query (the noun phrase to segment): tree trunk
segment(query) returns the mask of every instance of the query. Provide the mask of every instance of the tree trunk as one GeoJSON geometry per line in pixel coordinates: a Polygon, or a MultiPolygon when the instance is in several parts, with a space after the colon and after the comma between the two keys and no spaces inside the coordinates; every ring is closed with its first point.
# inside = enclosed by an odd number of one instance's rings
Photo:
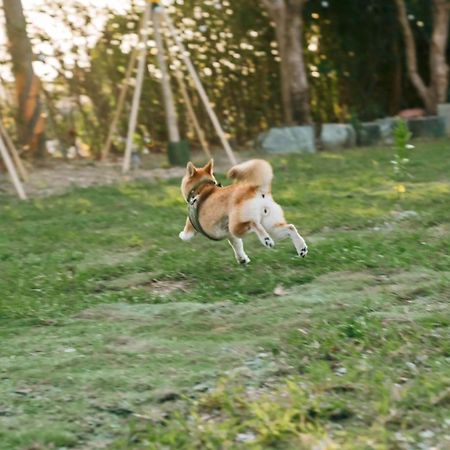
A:
{"type": "Polygon", "coordinates": [[[391,91],[389,97],[389,114],[394,117],[402,108],[403,86],[403,73],[402,56],[400,43],[396,38],[393,44],[392,49],[395,62],[393,64],[393,68],[391,82],[391,91]]]}
{"type": "Polygon", "coordinates": [[[311,113],[308,81],[304,58],[303,43],[303,28],[302,11],[306,0],[262,0],[263,4],[274,23],[278,47],[280,55],[280,68],[284,119],[287,124],[304,124],[311,123],[311,113]]]}
{"type": "Polygon", "coordinates": [[[399,22],[402,28],[405,45],[408,74],[411,81],[425,105],[426,112],[429,114],[436,114],[438,103],[445,102],[447,97],[448,83],[448,66],[446,62],[446,52],[448,37],[449,17],[450,3],[446,0],[433,0],[433,31],[430,46],[430,82],[428,86],[425,83],[418,70],[416,47],[412,30],[410,25],[404,0],[395,0],[397,5],[399,22]]]}
{"type": "Polygon", "coordinates": [[[13,71],[15,78],[18,109],[18,115],[17,119],[19,136],[22,145],[33,151],[42,150],[43,144],[44,123],[45,123],[40,97],[41,86],[40,81],[34,74],[32,64],[33,57],[31,44],[26,31],[26,23],[21,2],[21,0],[3,0],[4,11],[5,15],[9,49],[12,60],[13,71]]]}
{"type": "Polygon", "coordinates": [[[449,69],[446,60],[446,52],[448,43],[449,31],[449,23],[450,3],[446,0],[434,0],[433,5],[433,32],[430,47],[430,63],[431,85],[436,103],[443,103],[447,101],[448,87],[448,77],[449,69]]]}

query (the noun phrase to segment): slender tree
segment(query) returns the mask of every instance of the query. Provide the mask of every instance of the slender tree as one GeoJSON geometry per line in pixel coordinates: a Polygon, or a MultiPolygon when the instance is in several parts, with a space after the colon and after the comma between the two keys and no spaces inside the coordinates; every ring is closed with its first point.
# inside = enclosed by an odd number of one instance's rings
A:
{"type": "Polygon", "coordinates": [[[13,73],[15,77],[18,108],[18,133],[21,144],[33,151],[38,149],[43,143],[44,124],[45,122],[40,97],[41,84],[39,79],[34,73],[32,64],[33,56],[31,45],[26,29],[26,22],[23,11],[21,0],[3,0],[4,11],[6,23],[6,29],[8,38],[9,50],[12,60],[13,73]]]}
{"type": "Polygon", "coordinates": [[[398,11],[398,18],[402,28],[406,51],[406,57],[408,74],[411,81],[417,91],[425,106],[427,113],[432,114],[436,113],[438,104],[446,101],[448,93],[448,74],[449,70],[446,58],[446,52],[448,43],[449,31],[450,3],[448,0],[432,0],[432,13],[433,29],[430,42],[429,57],[429,66],[430,78],[428,86],[419,72],[416,46],[411,26],[409,20],[405,0],[395,0],[398,11]]]}
{"type": "Polygon", "coordinates": [[[311,114],[309,88],[304,56],[303,43],[303,23],[302,14],[304,6],[307,0],[261,0],[269,16],[274,23],[276,36],[280,57],[280,68],[282,88],[282,98],[285,122],[288,124],[302,124],[311,122],[311,114]]]}

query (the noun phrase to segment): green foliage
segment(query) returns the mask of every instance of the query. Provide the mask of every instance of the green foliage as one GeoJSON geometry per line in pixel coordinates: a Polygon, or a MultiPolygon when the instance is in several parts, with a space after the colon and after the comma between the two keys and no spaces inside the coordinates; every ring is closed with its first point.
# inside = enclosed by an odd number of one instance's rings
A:
{"type": "MultiPolygon", "coordinates": [[[[378,0],[364,1],[331,1],[311,0],[305,5],[304,18],[305,32],[304,47],[314,120],[318,122],[348,121],[351,111],[363,121],[396,113],[403,108],[421,101],[408,84],[406,70],[402,63],[403,47],[395,3],[378,0]]],[[[136,45],[138,25],[143,5],[132,2],[129,10],[114,11],[101,6],[87,7],[80,3],[70,4],[61,0],[53,0],[43,5],[30,6],[30,11],[53,16],[72,38],[57,40],[36,20],[30,20],[29,31],[39,59],[47,62],[58,71],[56,79],[46,85],[46,101],[48,113],[47,134],[50,138],[58,138],[66,148],[71,145],[73,132],[90,146],[93,154],[99,153],[106,136],[132,49],[136,45]],[[61,112],[60,101],[70,99],[73,104],[70,112],[61,112]],[[99,30],[92,25],[94,15],[106,24],[99,30]]],[[[282,125],[281,95],[279,57],[274,29],[259,0],[228,0],[221,2],[209,0],[200,3],[186,0],[173,3],[169,11],[182,36],[225,130],[235,142],[246,144],[262,130],[270,126],[282,125]]],[[[142,96],[139,133],[143,138],[149,133],[157,148],[167,140],[161,91],[154,48],[150,47],[148,62],[150,76],[146,76],[142,96]]],[[[431,9],[427,3],[410,0],[407,7],[416,20],[411,22],[416,43],[421,74],[427,70],[429,36],[431,32],[431,9]]],[[[195,91],[188,86],[196,112],[211,141],[217,140],[216,134],[195,91]]],[[[180,100],[177,105],[182,136],[194,139],[185,108],[180,100]]],[[[123,152],[123,138],[126,134],[128,114],[123,113],[113,150],[123,152]]],[[[175,97],[181,99],[177,84],[173,79],[175,97]]],[[[131,97],[127,97],[128,112],[131,97]]]]}
{"type": "MultiPolygon", "coordinates": [[[[201,397],[199,401],[194,403],[187,420],[178,413],[170,422],[170,427],[151,427],[144,435],[137,428],[131,438],[148,442],[140,447],[154,450],[168,447],[180,449],[198,449],[235,448],[239,443],[253,449],[274,448],[286,448],[285,445],[296,443],[296,448],[305,450],[322,441],[323,431],[318,427],[315,417],[319,408],[317,399],[306,388],[291,380],[287,381],[285,385],[274,389],[269,393],[259,393],[252,399],[235,380],[222,379],[215,389],[201,397]]],[[[117,448],[130,448],[126,443],[117,443],[117,448]]]]}
{"type": "Polygon", "coordinates": [[[395,149],[397,154],[401,157],[406,157],[406,148],[412,137],[412,133],[409,130],[407,123],[404,119],[398,120],[393,132],[394,136],[395,149]]]}
{"type": "Polygon", "coordinates": [[[405,120],[398,120],[394,130],[394,152],[395,150],[394,158],[391,162],[394,172],[394,177],[398,184],[394,187],[400,199],[406,191],[406,187],[402,182],[413,176],[408,172],[408,167],[410,163],[409,153],[415,146],[409,143],[412,135],[405,120]]]}

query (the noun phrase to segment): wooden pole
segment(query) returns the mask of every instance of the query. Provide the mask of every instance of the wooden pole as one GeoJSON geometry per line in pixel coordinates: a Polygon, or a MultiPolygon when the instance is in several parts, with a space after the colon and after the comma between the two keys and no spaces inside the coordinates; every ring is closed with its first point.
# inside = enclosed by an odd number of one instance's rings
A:
{"type": "Polygon", "coordinates": [[[188,53],[171,20],[169,16],[161,6],[161,11],[171,34],[177,45],[181,56],[193,80],[199,94],[215,129],[227,154],[232,165],[236,165],[237,161],[234,154],[217,117],[206,93],[195,69],[188,55],[188,53]]]}
{"type": "Polygon", "coordinates": [[[190,99],[181,73],[177,68],[175,73],[184,102],[189,116],[191,120],[203,150],[208,158],[212,158],[211,152],[203,130],[201,127],[190,99]]]}
{"type": "MultiPolygon", "coordinates": [[[[211,152],[203,130],[200,125],[191,101],[187,90],[186,85],[183,79],[183,75],[179,69],[175,67],[175,76],[177,80],[179,87],[181,93],[190,119],[200,142],[203,150],[208,158],[212,158],[211,152]]],[[[167,48],[170,48],[168,40],[166,38],[166,44],[167,48]]]]}
{"type": "Polygon", "coordinates": [[[122,172],[126,173],[130,170],[130,165],[134,134],[136,129],[137,119],[142,88],[146,61],[147,43],[149,31],[149,22],[151,7],[150,3],[146,3],[143,20],[143,24],[141,36],[142,36],[140,43],[141,47],[139,54],[137,74],[136,79],[129,124],[125,152],[123,161],[122,172]]]}
{"type": "Polygon", "coordinates": [[[13,183],[18,195],[21,200],[27,200],[27,197],[17,173],[15,168],[2,137],[0,135],[0,154],[5,164],[13,183]]]}
{"type": "Polygon", "coordinates": [[[5,128],[0,118],[0,137],[3,138],[5,144],[12,156],[15,164],[18,170],[20,176],[23,181],[28,181],[29,177],[28,173],[24,166],[16,148],[5,128]]]}
{"type": "Polygon", "coordinates": [[[169,136],[169,141],[172,143],[176,143],[180,142],[180,136],[177,121],[177,116],[174,104],[173,94],[170,83],[170,77],[166,62],[165,52],[160,27],[160,14],[161,8],[158,6],[153,9],[152,14],[153,24],[156,44],[157,46],[157,58],[159,67],[161,74],[161,81],[163,93],[163,98],[166,114],[166,119],[169,136]]]}
{"type": "Polygon", "coordinates": [[[125,102],[128,91],[130,79],[133,71],[135,67],[138,53],[138,49],[137,47],[133,49],[131,54],[128,66],[126,71],[125,78],[121,87],[116,109],[111,123],[106,141],[101,153],[101,160],[105,162],[108,158],[112,140],[116,132],[118,124],[125,102]]]}
{"type": "MultiPolygon", "coordinates": [[[[106,141],[101,153],[101,161],[105,162],[108,157],[113,138],[116,132],[119,120],[123,110],[130,83],[131,76],[135,68],[138,55],[139,45],[138,47],[133,48],[123,82],[120,91],[116,109],[111,123],[106,141]]],[[[144,14],[139,25],[138,32],[138,36],[140,36],[143,29],[144,14]]]]}

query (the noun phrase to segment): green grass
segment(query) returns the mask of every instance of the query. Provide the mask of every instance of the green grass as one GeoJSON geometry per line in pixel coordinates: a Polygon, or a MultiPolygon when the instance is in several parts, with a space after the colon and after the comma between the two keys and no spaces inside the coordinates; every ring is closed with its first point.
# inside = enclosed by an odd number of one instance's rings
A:
{"type": "Polygon", "coordinates": [[[0,440],[2,450],[34,448],[99,448],[103,445],[118,448],[311,448],[316,444],[326,448],[447,448],[450,443],[449,391],[450,379],[449,299],[450,295],[450,145],[444,141],[418,143],[412,154],[405,194],[400,199],[394,189],[390,149],[367,149],[302,157],[282,157],[272,160],[276,175],[274,196],[309,244],[310,254],[305,260],[298,259],[290,242],[279,243],[273,251],[265,250],[253,236],[246,240],[246,250],[253,262],[247,267],[237,266],[227,242],[213,243],[201,238],[185,244],[177,238],[185,219],[185,208],[179,192],[179,180],[154,183],[137,183],[73,191],[65,195],[18,204],[10,198],[0,197],[0,440]],[[400,220],[398,212],[416,211],[400,220]]]}

